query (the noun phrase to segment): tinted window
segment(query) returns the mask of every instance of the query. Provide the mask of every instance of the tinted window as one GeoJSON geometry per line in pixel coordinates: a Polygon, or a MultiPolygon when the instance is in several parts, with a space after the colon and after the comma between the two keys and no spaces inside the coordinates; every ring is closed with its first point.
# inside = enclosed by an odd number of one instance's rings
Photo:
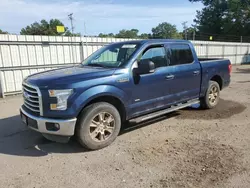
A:
{"type": "Polygon", "coordinates": [[[167,66],[166,55],[164,47],[152,47],[145,51],[140,59],[143,60],[147,59],[153,62],[154,62],[156,68],[160,67],[167,66]]]}
{"type": "Polygon", "coordinates": [[[188,64],[193,62],[194,61],[191,49],[190,49],[189,45],[181,44],[179,45],[171,45],[170,48],[170,66],[177,65],[188,64]]]}

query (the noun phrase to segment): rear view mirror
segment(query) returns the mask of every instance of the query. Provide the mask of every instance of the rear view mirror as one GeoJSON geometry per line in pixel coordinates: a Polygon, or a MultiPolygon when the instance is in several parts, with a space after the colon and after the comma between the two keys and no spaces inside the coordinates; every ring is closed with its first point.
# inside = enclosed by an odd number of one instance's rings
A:
{"type": "Polygon", "coordinates": [[[145,59],[147,60],[142,60],[138,62],[138,68],[134,68],[137,70],[135,72],[140,75],[142,74],[146,74],[153,73],[155,70],[155,65],[152,61],[145,59]]]}

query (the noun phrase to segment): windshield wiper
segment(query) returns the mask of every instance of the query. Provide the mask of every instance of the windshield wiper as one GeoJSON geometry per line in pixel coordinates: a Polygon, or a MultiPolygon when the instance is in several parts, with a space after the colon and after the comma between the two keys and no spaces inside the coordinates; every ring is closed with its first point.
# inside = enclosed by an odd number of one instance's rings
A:
{"type": "Polygon", "coordinates": [[[90,63],[92,64],[88,64],[85,66],[90,66],[97,67],[110,68],[106,66],[101,64],[95,63],[90,63]]]}

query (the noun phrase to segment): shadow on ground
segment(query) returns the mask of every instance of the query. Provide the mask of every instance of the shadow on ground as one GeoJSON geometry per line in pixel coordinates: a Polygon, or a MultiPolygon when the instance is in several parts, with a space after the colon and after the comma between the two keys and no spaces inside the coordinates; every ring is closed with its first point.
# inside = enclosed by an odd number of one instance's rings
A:
{"type": "Polygon", "coordinates": [[[9,155],[30,156],[36,157],[49,155],[47,154],[52,153],[69,153],[86,152],[76,141],[72,140],[67,144],[62,144],[49,141],[43,137],[40,133],[30,130],[21,122],[19,115],[16,116],[10,117],[4,119],[0,119],[0,153],[9,155]]]}
{"type": "MultiPolygon", "coordinates": [[[[21,121],[19,115],[10,117],[4,119],[0,119],[0,154],[13,155],[24,156],[39,157],[48,155],[50,153],[77,153],[88,152],[88,150],[84,149],[76,140],[74,137],[66,144],[58,143],[50,141],[44,138],[41,134],[34,131],[28,129],[21,121]]],[[[163,116],[147,121],[141,123],[129,122],[123,125],[120,135],[130,132],[134,130],[139,129],[162,120],[178,115],[178,113],[172,113],[167,115],[163,116]]]]}

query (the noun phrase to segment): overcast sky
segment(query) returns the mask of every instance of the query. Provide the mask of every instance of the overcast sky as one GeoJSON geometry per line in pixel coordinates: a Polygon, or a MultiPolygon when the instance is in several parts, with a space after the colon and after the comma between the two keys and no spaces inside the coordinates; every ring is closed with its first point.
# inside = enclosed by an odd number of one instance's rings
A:
{"type": "Polygon", "coordinates": [[[188,25],[192,24],[196,14],[196,10],[200,10],[203,6],[199,3],[191,3],[187,0],[126,0],[87,0],[85,1],[77,0],[5,0],[0,0],[0,29],[13,33],[19,33],[22,28],[36,21],[43,19],[59,18],[66,26],[70,25],[67,15],[73,12],[74,19],[75,31],[84,34],[84,21],[86,24],[86,31],[88,35],[96,35],[100,33],[108,33],[112,32],[115,33],[122,29],[130,29],[134,28],[139,29],[141,33],[146,32],[150,32],[152,27],[154,27],[162,22],[168,22],[176,25],[180,31],[182,28],[181,23],[188,20],[188,25]]]}

